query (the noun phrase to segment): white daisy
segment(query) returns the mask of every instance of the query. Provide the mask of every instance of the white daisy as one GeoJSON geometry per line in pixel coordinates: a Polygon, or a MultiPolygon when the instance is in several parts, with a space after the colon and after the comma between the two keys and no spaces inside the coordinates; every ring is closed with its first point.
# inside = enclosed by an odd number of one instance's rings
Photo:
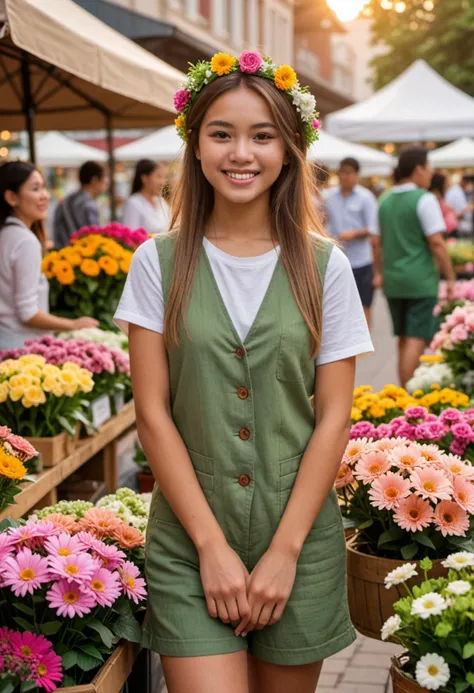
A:
{"type": "Polygon", "coordinates": [[[470,590],[471,586],[469,582],[462,580],[457,580],[459,581],[454,581],[450,583],[446,589],[446,591],[457,596],[463,595],[467,594],[470,590]]]}
{"type": "Polygon", "coordinates": [[[416,680],[419,685],[429,690],[437,690],[447,684],[450,678],[450,669],[443,657],[435,653],[429,653],[420,658],[416,665],[415,674],[416,680]]]}
{"type": "Polygon", "coordinates": [[[451,568],[459,571],[467,567],[474,567],[474,553],[466,551],[460,551],[462,552],[457,552],[450,555],[442,562],[442,565],[447,568],[451,568]]]}
{"type": "Polygon", "coordinates": [[[401,618],[397,614],[393,616],[389,617],[383,625],[381,631],[381,640],[385,641],[399,630],[401,625],[401,618]]]}
{"type": "Polygon", "coordinates": [[[386,576],[384,580],[386,588],[389,589],[395,585],[400,584],[417,575],[416,564],[412,563],[407,563],[389,572],[386,576]]]}
{"type": "Polygon", "coordinates": [[[411,611],[411,615],[416,615],[423,619],[426,619],[433,615],[439,615],[447,606],[446,600],[440,595],[434,592],[430,592],[413,601],[411,611]]]}

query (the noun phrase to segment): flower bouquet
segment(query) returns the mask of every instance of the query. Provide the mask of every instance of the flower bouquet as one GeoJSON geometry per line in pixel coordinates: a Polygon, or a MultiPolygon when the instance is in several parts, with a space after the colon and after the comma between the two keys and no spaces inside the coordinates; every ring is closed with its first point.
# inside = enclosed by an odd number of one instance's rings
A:
{"type": "Polygon", "coordinates": [[[420,364],[415,371],[411,379],[407,382],[406,389],[412,395],[417,394],[418,398],[425,395],[432,390],[438,391],[442,388],[447,389],[454,386],[455,377],[453,372],[449,365],[445,363],[442,355],[436,354],[421,356],[420,364]]]}
{"type": "Polygon", "coordinates": [[[74,233],[70,239],[72,242],[85,236],[95,235],[99,235],[111,238],[126,248],[134,251],[144,242],[150,238],[149,234],[144,228],[140,228],[133,230],[119,223],[114,222],[103,226],[93,226],[83,227],[74,233]]]}
{"type": "Polygon", "coordinates": [[[138,567],[132,559],[133,549],[118,547],[128,544],[121,530],[138,531],[125,525],[112,513],[103,509],[92,509],[78,522],[71,517],[59,514],[39,521],[29,520],[25,525],[13,524],[0,533],[0,601],[2,605],[2,621],[9,628],[16,627],[50,638],[56,652],[61,658],[65,675],[63,685],[70,686],[89,682],[121,638],[138,644],[141,639],[141,630],[137,617],[146,598],[146,585],[138,567]]]}
{"type": "Polygon", "coordinates": [[[14,497],[20,492],[19,485],[21,481],[31,480],[27,477],[28,469],[26,465],[30,461],[36,458],[39,453],[28,441],[20,436],[13,434],[11,430],[6,426],[0,426],[0,511],[4,510],[7,506],[13,503],[14,497]]]}
{"type": "Polygon", "coordinates": [[[394,580],[402,585],[407,593],[393,605],[395,615],[390,617],[382,626],[382,640],[391,639],[402,644],[407,653],[393,661],[392,672],[395,693],[404,692],[407,679],[413,682],[413,690],[438,690],[444,693],[461,693],[474,689],[474,554],[467,552],[458,552],[447,557],[442,564],[449,571],[447,577],[427,578],[432,565],[428,558],[419,564],[424,573],[424,579],[418,586],[408,587],[405,577],[417,575],[415,564],[403,565],[397,577],[388,574],[386,579],[389,584],[394,580]]]}
{"type": "Polygon", "coordinates": [[[43,258],[42,269],[50,282],[50,302],[52,312],[61,316],[74,319],[81,315],[87,315],[96,318],[103,329],[117,331],[113,319],[114,310],[118,304],[129,269],[133,252],[123,247],[112,238],[98,234],[90,234],[78,238],[62,250],[49,253],[43,258]]]}
{"type": "Polygon", "coordinates": [[[439,332],[433,338],[430,348],[435,351],[440,350],[445,362],[449,365],[455,376],[459,378],[465,392],[474,393],[474,302],[461,307],[455,308],[442,324],[439,332]]]}
{"type": "Polygon", "coordinates": [[[43,636],[28,631],[22,632],[0,626],[0,692],[5,693],[25,693],[29,691],[45,690],[49,693],[57,689],[57,684],[61,682],[63,678],[61,658],[54,652],[52,643],[43,636]]]}
{"type": "Polygon", "coordinates": [[[94,342],[112,348],[120,349],[128,353],[128,337],[122,332],[119,333],[103,330],[99,328],[84,328],[82,329],[62,332],[57,334],[57,337],[64,340],[83,340],[89,342],[94,342]]]}

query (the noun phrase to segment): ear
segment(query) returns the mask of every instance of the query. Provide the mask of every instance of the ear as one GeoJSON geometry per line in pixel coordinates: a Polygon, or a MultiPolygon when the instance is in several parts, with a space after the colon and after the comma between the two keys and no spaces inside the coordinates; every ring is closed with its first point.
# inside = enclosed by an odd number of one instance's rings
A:
{"type": "Polygon", "coordinates": [[[18,195],[12,191],[10,190],[6,190],[4,194],[4,198],[7,203],[10,207],[14,207],[17,205],[18,201],[18,195]]]}
{"type": "Polygon", "coordinates": [[[199,146],[197,143],[194,149],[194,152],[197,159],[198,160],[200,161],[201,159],[200,151],[199,146]]]}

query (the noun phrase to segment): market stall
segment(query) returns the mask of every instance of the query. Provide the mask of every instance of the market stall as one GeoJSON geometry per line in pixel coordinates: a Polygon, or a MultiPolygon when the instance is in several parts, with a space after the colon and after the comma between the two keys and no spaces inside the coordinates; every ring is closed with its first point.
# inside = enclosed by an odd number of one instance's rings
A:
{"type": "Polygon", "coordinates": [[[389,176],[392,172],[395,166],[394,158],[385,153],[366,146],[344,140],[329,134],[322,129],[319,134],[319,140],[312,145],[308,153],[308,159],[311,161],[322,163],[331,171],[336,171],[339,167],[341,160],[347,157],[353,157],[361,164],[361,176],[389,176]]]}
{"type": "MultiPolygon", "coordinates": [[[[67,168],[80,167],[85,161],[90,160],[103,163],[107,161],[107,153],[95,147],[89,146],[68,137],[59,132],[53,131],[37,137],[36,155],[37,165],[44,167],[60,167],[67,168]]],[[[29,160],[29,153],[26,149],[15,150],[15,157],[24,160],[29,160]]]]}
{"type": "Polygon", "coordinates": [[[467,137],[463,137],[445,146],[429,152],[429,159],[432,165],[437,168],[461,168],[474,167],[474,139],[467,137]]]}

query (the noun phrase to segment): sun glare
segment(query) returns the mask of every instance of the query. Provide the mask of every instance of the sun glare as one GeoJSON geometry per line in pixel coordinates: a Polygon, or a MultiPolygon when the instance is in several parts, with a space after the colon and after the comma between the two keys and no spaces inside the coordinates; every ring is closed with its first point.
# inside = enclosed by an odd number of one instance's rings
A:
{"type": "Polygon", "coordinates": [[[349,21],[355,19],[363,8],[367,1],[368,0],[327,0],[330,7],[337,15],[341,21],[349,21]]]}

